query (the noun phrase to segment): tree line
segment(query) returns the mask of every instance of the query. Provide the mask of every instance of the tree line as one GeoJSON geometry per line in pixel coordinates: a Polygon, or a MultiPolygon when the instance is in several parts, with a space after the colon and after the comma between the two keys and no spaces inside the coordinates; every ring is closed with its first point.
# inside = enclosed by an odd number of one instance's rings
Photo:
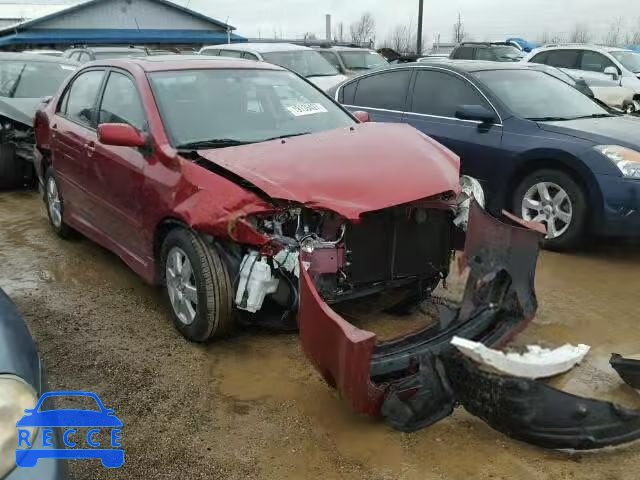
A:
{"type": "MultiPolygon", "coordinates": [[[[541,45],[551,43],[598,43],[610,46],[621,46],[640,45],[640,18],[629,22],[623,18],[616,18],[609,25],[605,32],[596,33],[585,24],[577,23],[571,31],[565,32],[543,31],[534,39],[530,39],[541,45]]],[[[348,41],[363,46],[373,46],[376,42],[376,20],[370,12],[365,12],[354,22],[347,29],[342,21],[334,27],[332,34],[335,41],[344,42],[348,41]]],[[[415,53],[417,49],[417,25],[415,19],[410,19],[407,23],[394,25],[385,39],[377,43],[376,48],[391,48],[402,53],[415,53]]],[[[466,40],[470,41],[478,40],[466,30],[461,14],[458,13],[456,21],[452,25],[450,37],[437,35],[442,43],[459,43],[466,40]]],[[[430,45],[423,39],[422,52],[430,50],[430,45]]]]}

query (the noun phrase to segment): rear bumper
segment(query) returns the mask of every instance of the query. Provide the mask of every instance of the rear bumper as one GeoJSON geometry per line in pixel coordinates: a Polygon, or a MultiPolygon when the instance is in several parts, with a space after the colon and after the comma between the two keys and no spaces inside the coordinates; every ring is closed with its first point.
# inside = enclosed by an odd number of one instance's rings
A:
{"type": "Polygon", "coordinates": [[[634,179],[629,179],[608,175],[598,175],[597,178],[604,200],[602,222],[596,233],[608,236],[640,236],[640,180],[634,179]]]}

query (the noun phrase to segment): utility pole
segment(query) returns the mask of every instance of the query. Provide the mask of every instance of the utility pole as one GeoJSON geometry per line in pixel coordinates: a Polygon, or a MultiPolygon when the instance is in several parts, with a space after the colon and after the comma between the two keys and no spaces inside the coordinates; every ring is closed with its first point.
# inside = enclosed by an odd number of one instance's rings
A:
{"type": "Polygon", "coordinates": [[[422,52],[422,40],[423,18],[423,4],[424,0],[419,0],[418,26],[417,37],[417,47],[416,52],[419,56],[422,52]]]}

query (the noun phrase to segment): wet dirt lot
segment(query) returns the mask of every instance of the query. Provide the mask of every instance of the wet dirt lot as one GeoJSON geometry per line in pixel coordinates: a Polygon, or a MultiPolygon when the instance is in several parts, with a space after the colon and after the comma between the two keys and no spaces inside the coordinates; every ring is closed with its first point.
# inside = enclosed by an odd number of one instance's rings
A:
{"type": "MultiPolygon", "coordinates": [[[[30,193],[0,193],[0,286],[11,295],[29,324],[48,370],[51,390],[92,390],[123,422],[124,466],[118,470],[105,470],[96,459],[70,463],[72,478],[153,478],[280,479],[284,478],[409,479],[637,479],[640,471],[640,445],[594,453],[571,454],[546,451],[511,440],[462,410],[436,425],[411,435],[396,432],[379,422],[356,416],[325,384],[305,360],[294,335],[276,335],[253,331],[240,332],[228,341],[207,345],[191,345],[172,327],[166,302],[160,291],[146,285],[114,256],[87,240],[61,241],[49,231],[39,197],[30,193]]],[[[536,322],[517,340],[557,347],[565,342],[586,343],[593,347],[584,364],[569,374],[554,380],[554,384],[567,390],[640,408],[640,395],[622,384],[608,365],[609,353],[639,354],[640,245],[606,241],[574,256],[543,252],[538,267],[537,291],[541,307],[536,322]]]]}

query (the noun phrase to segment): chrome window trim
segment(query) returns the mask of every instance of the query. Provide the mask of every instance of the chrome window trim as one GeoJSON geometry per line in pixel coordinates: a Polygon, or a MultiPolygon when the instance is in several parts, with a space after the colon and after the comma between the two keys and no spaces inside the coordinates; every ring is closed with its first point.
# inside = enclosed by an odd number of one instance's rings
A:
{"type": "MultiPolygon", "coordinates": [[[[391,113],[412,115],[431,118],[450,120],[480,125],[484,122],[473,120],[461,119],[454,117],[439,116],[435,115],[404,111],[392,110],[379,108],[350,105],[344,104],[343,107],[350,109],[361,109],[377,111],[391,113]]],[[[502,123],[493,123],[489,126],[503,127],[502,123]]]]}

